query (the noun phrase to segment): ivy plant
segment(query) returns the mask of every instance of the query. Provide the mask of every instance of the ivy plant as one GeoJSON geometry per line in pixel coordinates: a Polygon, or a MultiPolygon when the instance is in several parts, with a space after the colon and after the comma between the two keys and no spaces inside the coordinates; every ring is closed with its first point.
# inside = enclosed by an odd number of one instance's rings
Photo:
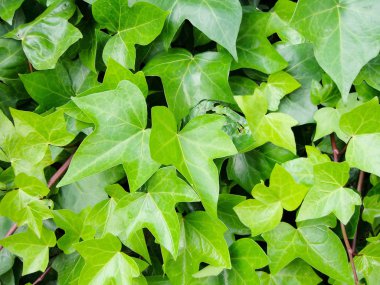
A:
{"type": "Polygon", "coordinates": [[[224,0],[1,0],[0,5],[0,284],[35,284],[84,285],[88,284],[259,285],[291,284],[378,285],[380,278],[380,6],[379,0],[224,0]]]}

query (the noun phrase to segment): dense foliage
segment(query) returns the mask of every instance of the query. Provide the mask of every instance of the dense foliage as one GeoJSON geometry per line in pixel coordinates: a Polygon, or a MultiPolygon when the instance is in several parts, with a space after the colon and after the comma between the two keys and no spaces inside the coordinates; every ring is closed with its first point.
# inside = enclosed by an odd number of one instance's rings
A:
{"type": "Polygon", "coordinates": [[[376,0],[240,0],[1,0],[0,8],[0,284],[163,284],[336,284],[379,284],[380,272],[380,1],[376,0]]]}

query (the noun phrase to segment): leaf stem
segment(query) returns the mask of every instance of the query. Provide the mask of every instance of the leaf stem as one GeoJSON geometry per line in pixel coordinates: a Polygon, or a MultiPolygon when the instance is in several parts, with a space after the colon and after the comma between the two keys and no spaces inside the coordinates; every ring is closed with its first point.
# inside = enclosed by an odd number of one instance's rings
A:
{"type": "MultiPolygon", "coordinates": [[[[365,173],[364,171],[360,171],[358,179],[357,188],[357,190],[360,196],[362,195],[363,184],[364,184],[365,173]]],[[[357,239],[359,223],[358,224],[355,231],[352,243],[352,247],[353,255],[356,255],[356,249],[357,239]]]]}
{"type": "MultiPolygon", "coordinates": [[[[341,230],[343,237],[345,246],[347,251],[351,266],[355,282],[356,285],[360,283],[359,282],[353,258],[353,251],[349,242],[345,226],[341,221],[340,224],[341,230]]],[[[340,152],[338,148],[337,147],[334,133],[332,133],[331,135],[330,133],[331,146],[332,146],[334,162],[338,162],[339,160],[340,152]]]]}
{"type": "Polygon", "coordinates": [[[30,73],[32,73],[34,70],[32,65],[28,60],[28,65],[30,73]]]}
{"type": "MultiPolygon", "coordinates": [[[[50,188],[51,188],[65,172],[68,168],[74,154],[73,152],[62,165],[54,174],[49,180],[47,185],[49,189],[50,188]]],[[[13,234],[17,229],[17,224],[14,224],[9,230],[6,234],[5,237],[7,237],[13,234]]],[[[0,251],[4,248],[2,247],[4,246],[0,245],[0,251]]]]}
{"type": "Polygon", "coordinates": [[[50,271],[51,271],[52,267],[51,265],[49,266],[48,266],[44,272],[34,281],[32,285],[35,285],[41,282],[50,271]]]}

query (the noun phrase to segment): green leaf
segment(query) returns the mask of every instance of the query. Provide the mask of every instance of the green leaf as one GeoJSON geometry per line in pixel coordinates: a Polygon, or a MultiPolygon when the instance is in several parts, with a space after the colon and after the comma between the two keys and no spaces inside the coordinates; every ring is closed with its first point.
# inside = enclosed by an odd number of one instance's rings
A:
{"type": "Polygon", "coordinates": [[[10,236],[4,239],[0,240],[0,244],[6,248],[13,253],[22,258],[23,262],[23,266],[22,275],[25,275],[39,271],[44,271],[48,265],[49,257],[49,247],[54,247],[56,240],[54,232],[48,230],[42,227],[41,236],[37,237],[35,233],[29,230],[25,232],[13,235],[10,236]]]}
{"type": "Polygon", "coordinates": [[[143,228],[148,228],[155,237],[157,241],[171,253],[175,257],[177,257],[180,232],[180,226],[174,210],[175,206],[178,202],[193,202],[199,200],[194,190],[181,179],[176,176],[176,170],[172,167],[167,167],[159,170],[148,182],[147,187],[148,193],[137,192],[128,195],[118,202],[115,212],[111,221],[112,232],[117,234],[123,233],[126,237],[143,228]]]}
{"type": "Polygon", "coordinates": [[[83,225],[85,217],[87,213],[83,211],[82,213],[78,214],[75,213],[70,210],[66,209],[58,210],[53,211],[54,221],[58,228],[64,229],[65,233],[57,242],[58,247],[63,250],[65,254],[69,254],[74,252],[73,244],[78,242],[82,234],[83,225]]]}
{"type": "Polygon", "coordinates": [[[76,249],[85,260],[85,264],[80,274],[78,284],[107,284],[110,282],[115,282],[118,284],[131,284],[133,278],[139,277],[140,273],[139,268],[133,259],[121,251],[121,242],[114,236],[108,233],[104,238],[86,241],[81,242],[75,245],[76,249]]]}
{"type": "Polygon", "coordinates": [[[231,245],[229,249],[230,250],[231,260],[232,267],[231,270],[226,270],[223,276],[224,279],[227,278],[227,280],[224,284],[261,284],[255,271],[255,269],[262,268],[268,264],[268,258],[264,252],[261,248],[256,242],[251,239],[244,238],[240,239],[231,245]]]}
{"type": "Polygon", "coordinates": [[[15,179],[15,185],[19,189],[8,192],[0,202],[0,214],[9,218],[20,226],[27,224],[37,237],[40,237],[43,229],[42,221],[46,219],[52,218],[53,216],[50,209],[48,200],[40,200],[49,193],[49,189],[40,181],[37,178],[28,176],[24,174],[18,174],[15,179]]]}
{"type": "Polygon", "coordinates": [[[310,219],[314,219],[326,216],[331,213],[334,213],[337,218],[344,224],[347,224],[355,211],[355,205],[361,205],[361,200],[360,195],[356,193],[352,190],[344,187],[349,177],[349,165],[346,163],[325,162],[327,163],[319,164],[314,166],[314,173],[315,179],[314,184],[306,196],[304,201],[301,207],[296,220],[301,221],[310,219]]]}
{"type": "Polygon", "coordinates": [[[267,187],[263,184],[256,184],[252,191],[252,195],[255,199],[249,199],[242,202],[234,208],[242,223],[249,227],[253,236],[272,230],[280,223],[282,216],[283,208],[288,211],[294,211],[301,203],[308,190],[304,185],[297,184],[289,173],[282,167],[276,164],[271,174],[270,181],[270,187],[267,187]]]}
{"type": "Polygon", "coordinates": [[[5,0],[0,3],[0,17],[10,25],[12,25],[12,21],[14,16],[14,14],[24,1],[25,0],[5,0]]]}
{"type": "Polygon", "coordinates": [[[380,241],[375,241],[377,242],[372,242],[367,245],[363,250],[362,249],[356,257],[355,255],[355,264],[359,272],[363,274],[368,284],[376,284],[380,277],[379,273],[380,265],[380,241]]]}
{"type": "Polygon", "coordinates": [[[300,259],[296,259],[280,271],[275,274],[269,274],[260,270],[258,273],[261,285],[293,284],[296,285],[301,285],[305,284],[314,285],[320,284],[321,279],[313,270],[309,265],[300,259]]]}
{"type": "Polygon", "coordinates": [[[380,83],[379,79],[380,67],[380,57],[379,55],[370,61],[363,67],[355,81],[355,82],[359,82],[359,83],[364,80],[368,85],[378,90],[380,90],[380,83]]]}
{"type": "Polygon", "coordinates": [[[82,37],[82,36],[78,29],[71,25],[68,21],[75,11],[75,6],[72,0],[58,0],[52,4],[40,15],[36,19],[29,23],[21,25],[4,36],[22,41],[23,49],[28,59],[36,70],[49,69],[54,68],[59,58],[68,48],[82,37]]]}
{"type": "Polygon", "coordinates": [[[127,1],[122,2],[115,0],[110,1],[106,0],[97,0],[92,6],[92,10],[95,20],[99,23],[101,27],[106,29],[114,34],[107,43],[104,48],[103,55],[103,60],[107,65],[111,58],[125,67],[134,69],[136,55],[135,44],[146,45],[153,41],[160,33],[162,29],[168,13],[153,5],[146,3],[136,3],[130,8],[127,1]]]}
{"type": "Polygon", "coordinates": [[[15,40],[11,39],[6,39],[0,38],[0,80],[5,81],[11,79],[16,79],[19,73],[26,73],[28,66],[26,57],[22,49],[21,43],[15,40]]]}
{"type": "Polygon", "coordinates": [[[349,91],[354,80],[362,67],[379,53],[380,45],[376,37],[380,30],[380,20],[376,12],[380,9],[380,2],[373,0],[356,1],[344,0],[338,2],[334,0],[321,1],[315,0],[308,1],[302,0],[297,3],[296,10],[292,19],[293,24],[307,39],[313,43],[315,55],[318,62],[321,66],[330,76],[334,80],[342,94],[343,99],[347,98],[349,91]],[[357,28],[354,30],[347,28],[353,26],[357,28]]]}
{"type": "Polygon", "coordinates": [[[267,28],[270,17],[270,13],[264,13],[250,9],[251,10],[246,9],[243,14],[242,22],[236,44],[238,61],[232,63],[232,69],[247,68],[255,69],[265,73],[270,74],[277,72],[285,68],[288,64],[275,49],[271,44],[267,38],[272,33],[267,31],[267,28]]]}
{"type": "Polygon", "coordinates": [[[367,222],[374,226],[375,222],[375,218],[376,219],[380,217],[380,184],[378,184],[370,190],[364,198],[363,201],[364,211],[363,209],[362,219],[367,222]]]}
{"type": "MultiPolygon", "coordinates": [[[[84,140],[76,152],[66,174],[59,184],[62,186],[79,180],[90,175],[101,172],[120,164],[134,165],[139,167],[127,178],[130,180],[135,178],[129,184],[135,187],[141,185],[158,169],[159,164],[150,159],[149,154],[149,150],[146,145],[148,141],[145,137],[150,135],[150,131],[145,129],[147,121],[147,113],[145,99],[141,92],[137,86],[128,81],[122,81],[115,90],[98,93],[83,97],[73,98],[75,104],[95,123],[95,131],[84,140]],[[113,109],[112,113],[106,112],[113,109]]],[[[137,189],[132,188],[133,191],[137,189]]]]}
{"type": "Polygon", "coordinates": [[[377,96],[370,101],[365,103],[342,115],[339,126],[345,133],[351,136],[350,142],[347,147],[346,158],[351,167],[355,167],[367,172],[373,173],[380,176],[380,163],[377,158],[380,153],[380,149],[377,147],[380,142],[380,107],[377,96]]]}
{"type": "Polygon", "coordinates": [[[225,47],[234,58],[237,58],[235,41],[237,37],[242,16],[242,9],[238,0],[233,0],[222,3],[217,1],[209,0],[139,0],[149,2],[162,8],[162,9],[170,11],[170,13],[164,27],[162,39],[166,49],[169,47],[179,28],[186,19],[190,21],[192,25],[204,33],[207,37],[225,47]]]}
{"type": "Polygon", "coordinates": [[[76,252],[69,255],[64,254],[60,254],[54,261],[52,267],[58,274],[58,284],[63,285],[78,284],[79,277],[85,262],[83,258],[76,252]]]}
{"type": "Polygon", "coordinates": [[[287,73],[280,70],[279,72],[269,75],[267,83],[262,83],[259,88],[255,89],[255,91],[260,93],[267,98],[268,102],[268,110],[273,111],[277,111],[281,99],[286,95],[292,92],[301,86],[294,78],[287,73]]]}
{"type": "Polygon", "coordinates": [[[292,261],[297,258],[301,258],[319,271],[337,280],[340,280],[349,284],[353,284],[353,282],[347,262],[346,252],[339,238],[329,229],[325,226],[307,226],[296,229],[285,223],[281,223],[273,230],[262,235],[268,245],[268,254],[270,261],[269,266],[273,275],[275,274],[292,261]]]}
{"type": "Polygon", "coordinates": [[[175,166],[183,176],[187,179],[198,194],[204,207],[211,215],[216,216],[217,201],[219,192],[218,171],[213,159],[227,156],[235,154],[236,150],[230,138],[221,129],[224,123],[224,118],[218,115],[205,115],[197,117],[190,121],[181,131],[177,133],[176,121],[170,110],[164,107],[154,107],[152,110],[152,133],[150,143],[150,147],[153,158],[163,164],[171,164],[175,166]]]}
{"type": "Polygon", "coordinates": [[[296,156],[289,151],[269,143],[254,150],[244,153],[240,153],[232,157],[228,160],[227,171],[228,178],[236,182],[248,192],[250,192],[254,186],[262,180],[268,179],[272,170],[276,163],[280,164],[292,159],[296,156]]]}
{"type": "Polygon", "coordinates": [[[280,113],[270,113],[266,115],[268,108],[267,100],[263,95],[256,91],[252,96],[235,96],[234,98],[245,115],[252,133],[252,136],[254,140],[253,148],[259,147],[267,142],[271,142],[276,145],[284,148],[296,154],[294,134],[290,128],[298,124],[296,121],[288,115],[280,113]]]}
{"type": "Polygon", "coordinates": [[[178,121],[187,115],[192,107],[196,105],[201,101],[206,99],[211,100],[216,100],[230,103],[234,103],[231,90],[228,84],[228,76],[231,59],[228,55],[214,52],[207,52],[198,54],[194,56],[186,50],[182,49],[170,49],[168,52],[160,53],[148,62],[144,69],[144,73],[148,76],[160,76],[164,87],[166,100],[169,108],[174,114],[178,121]]]}

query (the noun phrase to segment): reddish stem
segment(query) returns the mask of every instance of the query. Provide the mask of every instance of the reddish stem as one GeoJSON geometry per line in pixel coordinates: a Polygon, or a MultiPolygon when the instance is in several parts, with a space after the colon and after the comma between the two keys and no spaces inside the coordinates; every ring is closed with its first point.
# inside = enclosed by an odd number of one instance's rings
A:
{"type": "MultiPolygon", "coordinates": [[[[340,225],[344,241],[345,246],[347,251],[351,266],[355,282],[356,285],[360,283],[359,282],[357,274],[353,257],[353,251],[349,242],[345,226],[341,221],[340,225]]],[[[335,135],[331,133],[330,138],[333,152],[334,162],[338,162],[339,160],[340,153],[341,153],[337,147],[335,137],[335,135]]]]}
{"type": "MultiPolygon", "coordinates": [[[[365,173],[364,171],[360,171],[358,179],[357,188],[357,190],[360,196],[362,193],[363,185],[364,183],[365,173]]],[[[358,224],[355,231],[352,243],[352,247],[353,255],[356,255],[356,249],[357,239],[359,223],[358,224]]]]}
{"type": "Polygon", "coordinates": [[[30,73],[32,73],[34,70],[32,65],[29,61],[28,64],[28,65],[30,73]]]}
{"type": "Polygon", "coordinates": [[[52,266],[48,266],[50,267],[47,267],[45,271],[34,281],[32,285],[35,285],[41,282],[50,271],[52,268],[52,266]]]}

